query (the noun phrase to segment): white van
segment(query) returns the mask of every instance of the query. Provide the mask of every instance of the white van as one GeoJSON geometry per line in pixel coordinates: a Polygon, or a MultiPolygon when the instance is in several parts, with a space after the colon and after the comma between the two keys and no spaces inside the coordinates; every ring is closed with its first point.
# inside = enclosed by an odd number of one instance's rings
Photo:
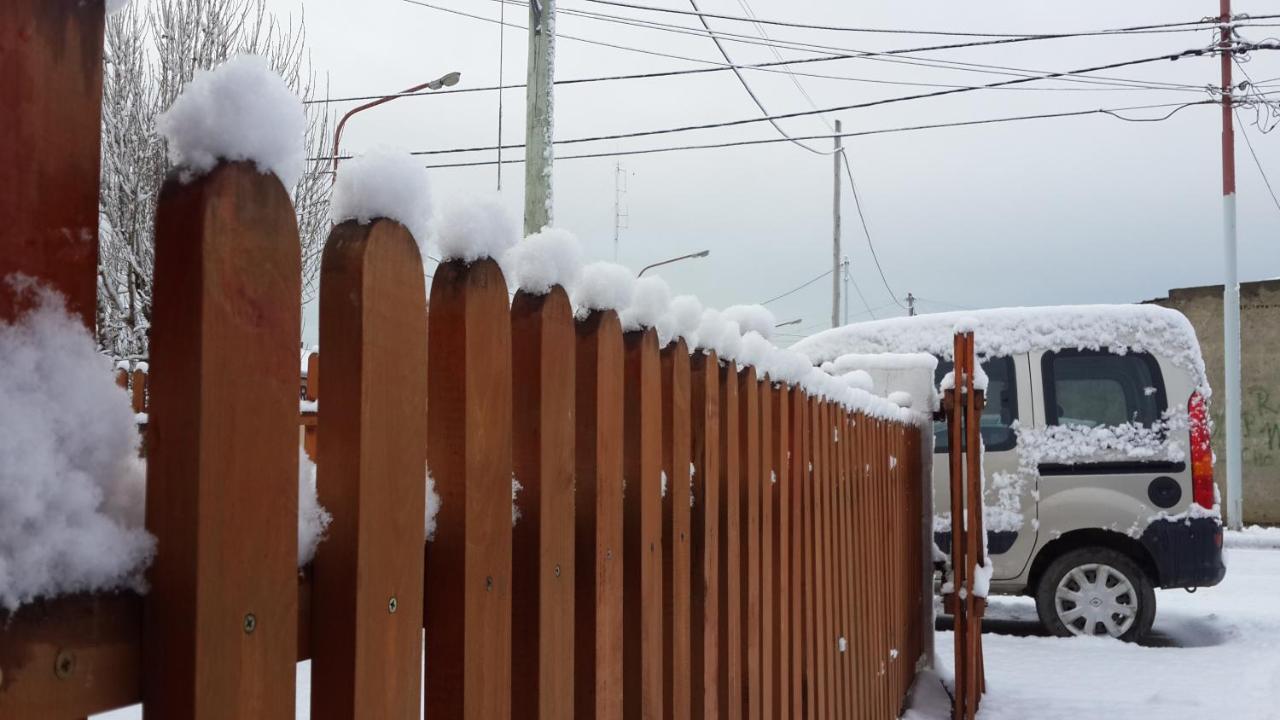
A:
{"type": "MultiPolygon", "coordinates": [[[[863,369],[874,377],[877,393],[895,390],[892,376],[877,372],[873,356],[880,353],[926,353],[936,359],[935,384],[950,370],[954,329],[973,328],[979,361],[987,377],[986,403],[981,420],[985,470],[984,513],[988,551],[994,566],[992,592],[1033,596],[1044,626],[1058,635],[1107,635],[1132,641],[1149,631],[1156,612],[1154,588],[1193,588],[1216,585],[1223,577],[1222,528],[1213,476],[1207,407],[1210,392],[1195,331],[1181,313],[1152,305],[1095,306],[1000,309],[899,318],[850,325],[816,334],[793,347],[836,374],[863,369]]],[[[945,552],[950,545],[949,497],[948,463],[934,462],[935,543],[945,552]]],[[[935,432],[935,453],[947,453],[945,425],[939,422],[935,432]]]]}

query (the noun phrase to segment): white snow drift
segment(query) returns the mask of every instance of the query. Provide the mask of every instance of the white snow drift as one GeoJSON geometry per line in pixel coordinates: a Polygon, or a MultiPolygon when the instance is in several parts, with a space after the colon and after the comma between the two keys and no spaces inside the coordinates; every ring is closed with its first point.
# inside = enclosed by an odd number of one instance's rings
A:
{"type": "Polygon", "coordinates": [[[405,152],[386,149],[379,149],[356,157],[342,164],[336,178],[330,209],[331,221],[337,224],[351,219],[365,225],[377,218],[385,218],[396,221],[407,228],[421,247],[425,247],[429,234],[432,211],[430,186],[425,168],[405,152]]]}

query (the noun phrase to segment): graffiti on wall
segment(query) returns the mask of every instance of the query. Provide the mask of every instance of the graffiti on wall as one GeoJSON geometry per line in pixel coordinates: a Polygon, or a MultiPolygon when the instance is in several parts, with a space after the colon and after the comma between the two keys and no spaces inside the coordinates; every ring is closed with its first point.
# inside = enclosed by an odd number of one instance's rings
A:
{"type": "MultiPolygon", "coordinates": [[[[1258,385],[1246,388],[1242,413],[1244,461],[1246,467],[1269,467],[1280,464],[1280,396],[1274,395],[1271,388],[1258,385]]],[[[1220,408],[1212,412],[1214,424],[1212,437],[1215,448],[1221,450],[1221,443],[1225,441],[1225,428],[1223,415],[1220,408]]]]}

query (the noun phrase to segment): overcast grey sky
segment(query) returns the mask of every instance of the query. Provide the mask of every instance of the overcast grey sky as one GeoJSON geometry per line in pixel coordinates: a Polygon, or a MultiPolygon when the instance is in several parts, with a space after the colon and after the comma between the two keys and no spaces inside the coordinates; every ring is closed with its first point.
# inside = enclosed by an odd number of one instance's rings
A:
{"type": "MultiPolygon", "coordinates": [[[[1096,116],[880,135],[846,140],[869,227],[886,276],[896,295],[916,294],[924,311],[1009,305],[1136,301],[1162,295],[1168,288],[1221,281],[1220,111],[1196,105],[1161,123],[1134,123],[1096,116]]],[[[761,302],[825,271],[831,263],[832,160],[787,143],[618,158],[627,176],[628,227],[622,233],[620,260],[634,268],[681,253],[710,248],[711,257],[662,269],[675,291],[695,293],[710,305],[761,302]]],[[[332,96],[390,93],[453,70],[462,72],[461,88],[494,85],[499,81],[498,26],[397,0],[268,0],[279,15],[305,13],[314,66],[330,78],[332,96]]],[[[979,32],[1057,33],[1199,19],[1218,10],[1210,0],[1142,0],[1068,3],[916,1],[756,0],[750,7],[763,18],[835,25],[979,32]]],[[[730,71],[695,76],[560,86],[555,94],[557,139],[756,117],[759,112],[730,71]]],[[[832,114],[850,131],[1017,115],[1203,100],[1204,92],[1113,88],[1060,81],[1019,86],[1077,88],[1073,91],[991,90],[832,114]]],[[[411,151],[495,144],[498,94],[489,92],[401,99],[357,116],[345,131],[344,152],[391,144],[411,151]]],[[[918,54],[922,57],[1055,72],[1154,56],[1209,44],[1215,37],[1206,31],[1065,39],[918,54]]],[[[590,258],[613,258],[615,159],[560,161],[555,167],[555,223],[580,235],[590,258]]],[[[1279,215],[1241,138],[1238,147],[1241,279],[1280,276],[1279,215]]],[[[558,32],[694,58],[720,60],[709,39],[575,17],[560,13],[558,32]]],[[[589,45],[560,37],[556,75],[562,79],[696,67],[700,64],[589,45]]],[[[1001,81],[1007,76],[861,59],[796,66],[806,72],[865,79],[967,85],[1001,81]]],[[[844,244],[866,305],[854,294],[849,302],[852,320],[901,314],[876,273],[846,185],[844,192],[844,244]]],[[[951,42],[952,38],[830,32],[770,27],[772,38],[861,50],[881,50],[951,42]]],[[[777,136],[766,122],[746,126],[559,148],[566,154],[777,136]]],[[[926,88],[800,77],[818,108],[923,92],[926,88]]],[[[1218,61],[1205,57],[1118,69],[1103,75],[1202,86],[1218,81],[1218,61]]],[[[770,306],[782,321],[803,317],[802,334],[829,325],[831,284],[828,278],[770,306]]],[[[773,114],[812,109],[787,75],[746,71],[747,80],[773,114]]],[[[491,167],[431,170],[437,200],[495,189],[496,169],[491,167]]],[[[505,82],[523,83],[526,63],[525,31],[506,30],[505,82]]],[[[506,91],[503,142],[524,142],[524,93],[506,91]]],[[[581,0],[562,0],[560,7],[694,25],[695,18],[631,11],[581,0]]],[[[1280,184],[1280,132],[1266,135],[1247,127],[1263,165],[1280,184]]],[[[503,197],[516,217],[521,213],[523,165],[503,168],[503,197]]],[[[1246,67],[1256,82],[1280,76],[1280,53],[1258,52],[1246,67]]],[[[501,5],[494,0],[426,0],[434,4],[496,19],[501,5]]],[[[769,48],[728,42],[727,50],[739,64],[775,60],[769,48]]],[[[785,120],[793,135],[829,132],[820,118],[785,120]]],[[[738,0],[703,0],[703,11],[742,15],[738,0]]],[[[426,162],[493,160],[489,152],[430,157],[426,162]]],[[[752,25],[712,20],[714,29],[754,35],[752,25]]],[[[1276,7],[1258,0],[1239,3],[1238,12],[1266,13],[1276,7]]],[[[527,9],[508,4],[506,20],[523,25],[527,9]]],[[[1245,36],[1260,41],[1280,29],[1256,28],[1245,36]]],[[[687,10],[682,0],[637,0],[687,10]]],[[[1131,117],[1151,117],[1167,111],[1127,112],[1131,117]]],[[[784,58],[813,55],[784,49],[784,58]]]]}

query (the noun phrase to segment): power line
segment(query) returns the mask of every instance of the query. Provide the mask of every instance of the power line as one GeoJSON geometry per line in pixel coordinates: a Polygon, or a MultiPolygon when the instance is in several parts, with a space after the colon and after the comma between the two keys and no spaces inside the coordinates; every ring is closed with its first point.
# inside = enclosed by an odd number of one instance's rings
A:
{"type": "Polygon", "coordinates": [[[889,285],[875,249],[862,207],[860,198],[852,172],[847,161],[846,154],[845,170],[849,180],[856,208],[868,247],[881,280],[893,303],[904,309],[905,308],[889,285]]]}
{"type": "Polygon", "coordinates": [[[1247,146],[1268,191],[1272,199],[1278,210],[1280,210],[1280,202],[1274,190],[1255,150],[1248,133],[1246,125],[1240,117],[1239,111],[1233,108],[1237,120],[1241,126],[1241,134],[1244,138],[1247,146]]]}
{"type": "MultiPolygon", "coordinates": [[[[723,14],[695,12],[685,10],[622,2],[615,0],[587,0],[593,3],[646,11],[685,15],[698,15],[712,18],[796,28],[831,31],[882,34],[900,34],[968,37],[991,37],[995,38],[1018,37],[1061,37],[1069,35],[1060,33],[997,33],[856,27],[827,25],[787,21],[760,19],[750,13],[751,17],[741,17],[723,14]]],[[[1218,19],[1205,18],[1196,21],[1148,25],[1092,32],[1088,34],[1108,34],[1132,31],[1178,28],[1183,26],[1202,25],[1216,26],[1218,19]]],[[[1252,20],[1278,16],[1258,16],[1247,18],[1252,20]]]]}
{"type": "MultiPolygon", "coordinates": [[[[839,136],[846,138],[924,130],[973,126],[1029,120],[1066,118],[1102,114],[1126,120],[1134,119],[1115,116],[1115,112],[1170,107],[1170,104],[1109,109],[1097,109],[1005,117],[889,128],[843,133],[839,136]]],[[[714,149],[790,142],[784,138],[765,138],[760,139],[627,150],[556,156],[558,160],[571,160],[653,154],[677,151],[714,149]]],[[[428,169],[485,166],[495,164],[493,160],[427,164],[428,169]]],[[[1207,100],[1189,103],[1177,104],[1177,109],[1200,105],[1218,105],[1216,101],[1207,100]]],[[[801,140],[831,139],[830,133],[796,137],[801,140]]],[[[418,155],[458,152],[454,150],[416,151],[418,155]]],[[[503,163],[523,163],[523,158],[503,159],[503,163]]]]}
{"type": "MultiPolygon", "coordinates": [[[[849,59],[863,59],[1009,76],[1035,72],[1023,69],[964,62],[893,57],[908,53],[952,49],[1009,42],[1008,40],[952,44],[878,52],[869,51],[850,54],[829,54],[819,57],[801,58],[779,63],[763,63],[740,67],[772,72],[787,72],[772,66],[801,64],[849,59]]],[[[1063,81],[1105,86],[1122,89],[1171,90],[1203,92],[1202,86],[1108,77],[1067,77],[1063,81]]],[[[720,62],[629,46],[557,32],[557,38],[653,56],[699,63],[716,66],[717,71],[733,67],[720,62]]],[[[418,0],[402,0],[407,3],[484,22],[497,23],[494,19],[418,0]]],[[[845,78],[806,73],[797,73],[806,76],[841,80],[845,78]]],[[[524,30],[525,26],[507,23],[508,27],[524,30]]],[[[691,71],[677,71],[669,74],[686,74],[691,71]]]]}
{"type": "Polygon", "coordinates": [[[795,293],[830,275],[834,272],[834,267],[827,270],[815,277],[788,291],[760,303],[762,305],[767,305],[776,301],[782,299],[795,293]]]}

